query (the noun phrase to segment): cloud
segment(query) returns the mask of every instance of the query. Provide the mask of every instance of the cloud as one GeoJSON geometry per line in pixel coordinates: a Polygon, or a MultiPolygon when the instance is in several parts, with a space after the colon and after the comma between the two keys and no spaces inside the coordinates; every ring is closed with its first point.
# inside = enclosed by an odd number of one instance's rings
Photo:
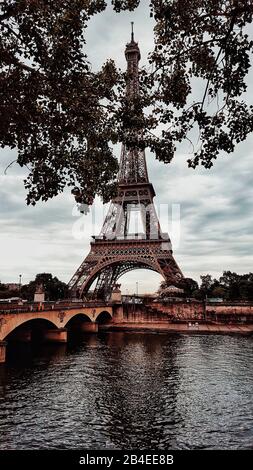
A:
{"type": "MultiPolygon", "coordinates": [[[[161,220],[162,227],[171,229],[171,208],[173,204],[180,205],[180,241],[175,250],[174,255],[184,274],[199,280],[200,275],[206,273],[218,276],[227,268],[241,273],[252,271],[253,259],[253,220],[252,201],[253,195],[252,172],[252,158],[253,136],[239,145],[233,155],[220,157],[210,171],[200,167],[195,170],[189,169],[186,162],[188,157],[189,146],[181,146],[170,166],[159,162],[147,151],[147,159],[149,174],[157,194],[155,201],[158,206],[168,204],[168,216],[163,213],[161,220]]],[[[23,273],[23,282],[28,282],[39,272],[50,272],[67,282],[89,251],[90,236],[100,231],[100,221],[93,228],[90,217],[81,219],[73,215],[74,202],[68,191],[47,203],[40,203],[34,208],[25,206],[25,192],[23,185],[24,170],[12,164],[5,177],[4,170],[15,157],[15,151],[1,150],[0,173],[0,278],[3,282],[18,281],[18,274],[23,273]],[[80,220],[84,221],[80,238],[73,237],[73,226],[80,220]]],[[[139,7],[136,12],[117,14],[110,8],[104,13],[93,18],[88,27],[87,45],[90,59],[96,70],[109,57],[114,58],[118,67],[125,68],[124,48],[130,36],[130,21],[135,20],[135,34],[141,48],[142,56],[142,64],[146,64],[148,51],[152,48],[153,38],[152,32],[153,20],[149,18],[146,7],[139,7]]],[[[155,291],[161,278],[156,274],[148,271],[137,270],[122,277],[123,292],[136,291],[136,281],[139,282],[139,292],[155,291]]]]}

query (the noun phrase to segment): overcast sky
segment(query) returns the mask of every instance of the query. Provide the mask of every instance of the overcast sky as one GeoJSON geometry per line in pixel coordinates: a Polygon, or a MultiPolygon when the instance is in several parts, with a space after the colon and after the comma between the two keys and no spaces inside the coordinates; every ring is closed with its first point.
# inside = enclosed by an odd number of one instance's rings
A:
{"type": "MultiPolygon", "coordinates": [[[[169,229],[174,241],[174,255],[184,274],[197,280],[201,274],[209,273],[216,277],[221,275],[223,270],[232,270],[241,273],[252,271],[253,257],[253,246],[252,242],[253,226],[252,199],[253,195],[252,172],[252,155],[253,135],[239,145],[232,156],[221,156],[213,169],[207,171],[203,168],[189,169],[186,162],[190,149],[184,148],[179,149],[173,162],[168,166],[156,161],[153,156],[147,151],[147,159],[149,174],[157,194],[155,201],[158,206],[168,204],[170,220],[172,206],[177,212],[180,205],[180,241],[175,235],[175,226],[168,226],[168,218],[163,211],[161,219],[163,231],[169,229]]],[[[18,275],[22,274],[23,283],[30,281],[38,272],[50,272],[67,282],[88,253],[90,238],[94,230],[89,216],[81,219],[75,214],[73,197],[67,192],[46,203],[39,203],[35,208],[25,206],[25,193],[22,180],[22,170],[13,165],[4,176],[4,169],[15,157],[15,152],[1,149],[0,168],[0,281],[5,282],[18,282],[18,275]]],[[[149,3],[144,0],[136,12],[117,15],[109,9],[91,21],[88,30],[87,44],[90,60],[95,68],[99,67],[107,58],[112,57],[121,68],[125,67],[124,49],[130,35],[130,21],[135,20],[135,35],[140,45],[142,56],[142,64],[145,64],[147,53],[152,47],[152,21],[149,17],[146,6],[149,3]]],[[[133,292],[139,281],[139,292],[155,291],[161,279],[159,275],[148,271],[138,270],[121,277],[123,292],[133,292]]],[[[253,83],[253,74],[249,82],[253,83]]],[[[95,228],[99,231],[99,222],[95,228]]]]}

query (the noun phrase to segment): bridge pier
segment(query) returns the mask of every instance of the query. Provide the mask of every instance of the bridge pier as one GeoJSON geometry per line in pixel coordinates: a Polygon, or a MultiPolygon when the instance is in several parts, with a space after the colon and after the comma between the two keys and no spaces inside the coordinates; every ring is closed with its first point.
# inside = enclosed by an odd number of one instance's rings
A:
{"type": "Polygon", "coordinates": [[[43,339],[45,342],[60,343],[66,343],[67,341],[67,329],[63,328],[59,328],[61,329],[51,329],[45,330],[43,335],[43,339]]]}
{"type": "Polygon", "coordinates": [[[80,326],[79,330],[80,332],[89,333],[97,333],[98,331],[98,323],[92,322],[83,322],[80,326]]]}
{"type": "Polygon", "coordinates": [[[5,363],[6,357],[6,350],[7,342],[5,341],[0,341],[0,364],[3,363],[5,363]]]}
{"type": "Polygon", "coordinates": [[[113,314],[113,318],[115,322],[122,322],[124,319],[124,312],[123,305],[121,304],[116,304],[115,306],[114,304],[113,314]]]}

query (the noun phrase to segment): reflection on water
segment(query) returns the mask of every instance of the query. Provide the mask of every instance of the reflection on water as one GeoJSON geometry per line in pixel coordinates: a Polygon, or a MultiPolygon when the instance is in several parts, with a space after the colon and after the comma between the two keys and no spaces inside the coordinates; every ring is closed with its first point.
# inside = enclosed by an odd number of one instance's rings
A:
{"type": "Polygon", "coordinates": [[[85,448],[102,449],[106,448],[125,449],[188,449],[216,448],[231,449],[253,448],[253,411],[252,378],[253,361],[252,338],[221,336],[189,336],[164,334],[115,332],[96,335],[87,335],[79,342],[75,341],[67,345],[48,345],[33,349],[28,345],[16,347],[9,351],[8,363],[0,368],[0,449],[50,449],[85,448]]]}

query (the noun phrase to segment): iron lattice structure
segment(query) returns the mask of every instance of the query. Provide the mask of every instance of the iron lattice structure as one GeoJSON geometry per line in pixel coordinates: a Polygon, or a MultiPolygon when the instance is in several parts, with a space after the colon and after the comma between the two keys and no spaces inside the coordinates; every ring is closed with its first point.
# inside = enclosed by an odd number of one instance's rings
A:
{"type": "MultiPolygon", "coordinates": [[[[145,155],[145,151],[137,148],[128,148],[123,143],[121,154],[117,195],[111,202],[110,207],[99,236],[93,238],[89,254],[78,269],[69,283],[70,291],[74,297],[85,297],[92,284],[96,281],[96,285],[92,295],[96,298],[109,298],[116,282],[123,274],[136,269],[148,269],[161,274],[164,279],[172,283],[177,283],[183,276],[173,256],[171,242],[168,234],[162,233],[153,201],[155,194],[153,186],[149,181],[145,155]],[[129,233],[131,215],[134,211],[138,211],[142,225],[142,231],[138,230],[133,233],[129,233]]],[[[139,95],[139,71],[140,51],[132,33],[131,42],[127,44],[125,54],[127,62],[127,87],[126,98],[131,101],[139,95]]]]}

